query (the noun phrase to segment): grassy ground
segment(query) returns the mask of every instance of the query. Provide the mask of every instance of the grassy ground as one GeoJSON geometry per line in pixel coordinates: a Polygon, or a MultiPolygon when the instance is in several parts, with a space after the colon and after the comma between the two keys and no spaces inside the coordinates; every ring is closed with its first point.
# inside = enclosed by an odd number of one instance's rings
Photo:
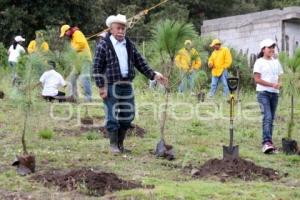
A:
{"type": "MultiPolygon", "coordinates": [[[[171,99],[170,113],[166,128],[167,142],[174,145],[177,159],[171,162],[157,158],[149,153],[155,146],[159,139],[159,123],[158,119],[159,107],[163,102],[163,95],[159,92],[147,90],[136,90],[137,117],[134,123],[148,130],[145,138],[131,137],[126,140],[126,146],[134,151],[131,155],[113,156],[108,152],[108,141],[98,133],[85,132],[80,134],[78,120],[84,112],[82,104],[67,104],[61,105],[49,104],[40,100],[36,105],[30,119],[30,128],[27,138],[29,151],[35,153],[37,160],[37,171],[52,169],[65,169],[87,167],[102,169],[108,172],[113,172],[125,179],[137,180],[147,184],[155,184],[155,189],[138,189],[118,192],[107,195],[102,199],[210,199],[214,200],[225,199],[300,199],[300,156],[287,156],[281,153],[274,155],[265,155],[261,153],[261,118],[256,101],[254,92],[243,95],[235,123],[236,127],[236,141],[240,146],[240,156],[252,161],[259,165],[277,170],[282,174],[288,173],[288,176],[273,182],[267,182],[260,180],[246,182],[238,179],[231,180],[224,183],[213,177],[201,180],[191,178],[190,174],[183,172],[182,168],[188,165],[200,166],[210,159],[222,157],[222,145],[228,145],[228,105],[225,99],[220,97],[199,104],[195,97],[188,94],[182,95],[173,95],[171,99]],[[53,138],[43,139],[38,132],[46,128],[51,130],[66,129],[68,131],[53,131],[53,138]]],[[[4,193],[16,192],[25,194],[37,199],[98,199],[100,198],[85,196],[75,192],[59,192],[56,187],[46,188],[41,184],[32,181],[27,177],[21,177],[17,175],[15,169],[10,166],[15,156],[21,153],[20,133],[22,125],[22,112],[15,103],[7,97],[0,101],[0,190],[4,193]]],[[[274,133],[274,141],[277,146],[281,146],[280,139],[286,135],[286,124],[288,117],[288,99],[281,98],[274,133]]],[[[94,117],[103,116],[102,102],[98,99],[94,104],[89,106],[90,114],[94,117]]],[[[299,123],[296,123],[294,138],[300,142],[299,129],[299,123]]],[[[298,122],[300,107],[297,104],[296,117],[298,122]]],[[[9,87],[2,83],[3,89],[7,93],[9,87]]]]}

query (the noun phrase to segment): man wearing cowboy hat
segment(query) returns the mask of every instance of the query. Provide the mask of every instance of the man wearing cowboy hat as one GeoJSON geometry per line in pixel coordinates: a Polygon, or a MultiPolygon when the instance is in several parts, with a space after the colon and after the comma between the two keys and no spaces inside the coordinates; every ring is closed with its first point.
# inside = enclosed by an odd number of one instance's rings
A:
{"type": "Polygon", "coordinates": [[[214,95],[217,89],[220,80],[223,84],[224,89],[223,90],[223,96],[227,96],[229,92],[229,89],[227,83],[227,78],[228,74],[227,69],[231,66],[232,62],[232,57],[230,51],[227,47],[222,47],[219,39],[214,39],[210,45],[210,47],[214,49],[214,50],[209,58],[208,63],[209,68],[213,69],[212,70],[211,91],[210,89],[209,97],[215,96],[214,95]]]}
{"type": "Polygon", "coordinates": [[[80,67],[75,67],[72,71],[70,76],[71,76],[72,93],[72,97],[76,100],[78,98],[77,83],[77,79],[80,78],[82,83],[83,88],[85,97],[85,101],[91,101],[92,97],[91,82],[90,77],[91,71],[90,73],[92,62],[92,57],[90,48],[86,38],[85,38],[84,34],[80,31],[78,27],[70,27],[70,26],[66,24],[62,26],[61,25],[60,38],[65,37],[69,38],[71,41],[71,47],[77,52],[80,57],[80,63],[76,63],[80,67]]]}
{"type": "Polygon", "coordinates": [[[167,79],[159,73],[152,70],[148,65],[145,60],[137,50],[135,46],[131,40],[125,36],[127,23],[126,16],[119,14],[115,16],[114,15],[107,17],[106,24],[110,30],[106,37],[98,43],[95,52],[93,68],[93,72],[100,96],[104,101],[106,113],[106,128],[109,134],[111,153],[117,153],[126,152],[123,143],[127,129],[131,126],[131,122],[133,121],[135,112],[134,95],[133,93],[132,82],[135,76],[135,68],[151,80],[156,80],[163,84],[167,84],[167,79]]]}

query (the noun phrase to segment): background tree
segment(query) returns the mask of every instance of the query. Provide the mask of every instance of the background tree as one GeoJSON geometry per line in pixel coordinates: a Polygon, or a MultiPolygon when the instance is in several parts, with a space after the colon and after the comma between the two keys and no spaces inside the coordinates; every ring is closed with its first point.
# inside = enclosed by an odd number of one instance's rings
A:
{"type": "MultiPolygon", "coordinates": [[[[20,34],[27,38],[27,42],[34,37],[35,30],[45,29],[50,26],[59,28],[62,24],[66,23],[77,26],[88,36],[105,29],[105,20],[107,16],[121,12],[131,16],[160,2],[160,0],[148,0],[144,1],[140,0],[76,0],[64,1],[54,0],[50,1],[36,0],[2,0],[0,3],[0,41],[4,42],[5,46],[8,46],[15,36],[20,34]]],[[[227,16],[241,14],[268,9],[278,8],[288,6],[300,6],[300,0],[245,0],[230,0],[226,1],[220,0],[170,0],[169,2],[150,12],[137,27],[129,31],[130,36],[143,36],[150,39],[150,32],[151,26],[157,22],[157,19],[166,18],[192,22],[199,33],[203,19],[210,19],[227,16]]]]}
{"type": "Polygon", "coordinates": [[[46,26],[56,26],[58,29],[62,24],[69,23],[67,24],[78,26],[82,31],[88,35],[97,31],[102,23],[98,23],[105,20],[106,14],[103,9],[103,2],[99,0],[95,1],[86,1],[80,0],[62,1],[56,0],[50,1],[34,0],[36,1],[24,0],[15,0],[11,1],[7,0],[3,0],[0,4],[0,41],[3,41],[7,45],[13,40],[14,36],[20,34],[26,37],[28,43],[34,36],[35,30],[46,29],[46,26]]]}

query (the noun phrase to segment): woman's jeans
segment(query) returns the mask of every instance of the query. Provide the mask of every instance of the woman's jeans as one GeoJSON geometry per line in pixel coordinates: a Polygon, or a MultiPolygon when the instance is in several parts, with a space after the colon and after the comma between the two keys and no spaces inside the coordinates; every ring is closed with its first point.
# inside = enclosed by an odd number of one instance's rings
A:
{"type": "Polygon", "coordinates": [[[273,125],[274,117],[275,119],[275,114],[278,102],[278,93],[275,93],[264,91],[260,92],[257,92],[257,99],[260,105],[260,108],[263,115],[262,130],[262,136],[263,142],[261,143],[265,144],[267,142],[271,142],[272,144],[273,125]]]}
{"type": "Polygon", "coordinates": [[[16,83],[17,76],[16,67],[17,63],[15,62],[13,62],[9,61],[9,64],[12,71],[12,85],[15,85],[16,83]]]}

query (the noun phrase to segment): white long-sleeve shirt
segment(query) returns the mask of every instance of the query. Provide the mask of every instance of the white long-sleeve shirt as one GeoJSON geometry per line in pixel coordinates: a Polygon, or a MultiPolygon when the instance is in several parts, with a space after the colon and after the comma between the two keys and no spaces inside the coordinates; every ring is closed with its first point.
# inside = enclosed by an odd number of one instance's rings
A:
{"type": "Polygon", "coordinates": [[[127,77],[128,75],[128,55],[126,47],[126,40],[124,39],[120,43],[119,41],[115,39],[115,37],[111,35],[110,38],[110,39],[112,43],[118,58],[120,67],[120,70],[123,77],[127,77]]]}

